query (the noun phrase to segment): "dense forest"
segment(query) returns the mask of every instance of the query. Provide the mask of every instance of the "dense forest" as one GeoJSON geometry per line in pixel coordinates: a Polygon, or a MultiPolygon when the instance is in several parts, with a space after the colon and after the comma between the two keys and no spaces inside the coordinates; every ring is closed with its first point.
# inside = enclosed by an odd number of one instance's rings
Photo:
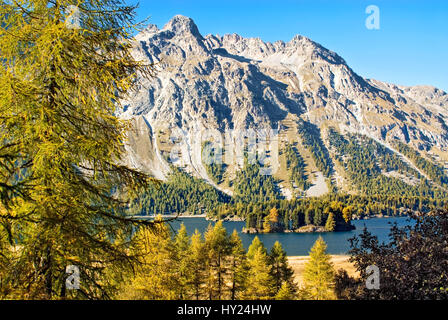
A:
{"type": "MultiPolygon", "coordinates": [[[[249,203],[264,202],[281,198],[275,179],[270,175],[264,175],[260,174],[260,167],[259,163],[249,164],[247,157],[244,162],[244,167],[238,172],[236,177],[233,182],[234,190],[234,196],[233,198],[218,190],[203,180],[193,177],[181,169],[176,167],[172,167],[172,172],[169,176],[167,181],[153,184],[132,203],[131,212],[136,215],[173,214],[180,213],[199,214],[212,211],[218,205],[224,203],[249,203]]],[[[208,166],[211,171],[217,166],[208,166]]]]}
{"type": "Polygon", "coordinates": [[[280,198],[281,195],[276,182],[272,175],[264,175],[260,173],[261,167],[258,162],[253,163],[249,163],[248,158],[245,156],[243,168],[237,172],[236,177],[233,182],[234,192],[233,202],[238,203],[251,203],[263,202],[280,198]]]}
{"type": "Polygon", "coordinates": [[[221,219],[234,216],[246,219],[246,224],[247,228],[256,228],[262,232],[264,222],[274,207],[278,212],[278,220],[282,225],[281,230],[295,230],[303,226],[308,225],[325,226],[328,211],[336,202],[336,206],[350,212],[353,218],[362,218],[374,215],[393,216],[406,214],[408,210],[426,213],[436,208],[440,208],[447,204],[446,199],[433,199],[425,197],[404,197],[389,195],[377,195],[365,196],[342,194],[330,194],[317,198],[308,198],[288,200],[276,200],[260,203],[238,204],[223,204],[213,209],[209,212],[209,216],[216,219],[221,219]]]}
{"type": "Polygon", "coordinates": [[[333,201],[329,203],[320,203],[316,206],[309,206],[304,210],[298,210],[297,205],[291,212],[287,209],[283,208],[278,209],[274,206],[269,209],[269,205],[256,207],[254,211],[246,213],[245,219],[246,221],[246,228],[243,232],[261,232],[265,233],[276,232],[295,231],[299,232],[322,231],[330,232],[335,231],[346,231],[354,228],[350,222],[352,219],[352,206],[346,206],[341,202],[333,201]],[[316,227],[310,229],[311,226],[316,227]]]}
{"type": "Polygon", "coordinates": [[[117,290],[116,299],[172,299],[195,300],[256,300],[273,299],[282,300],[305,299],[335,299],[334,282],[335,271],[326,252],[326,243],[320,238],[311,250],[311,257],[304,270],[304,280],[300,287],[295,282],[294,273],[288,263],[286,253],[279,242],[275,243],[269,251],[256,236],[247,250],[243,246],[241,239],[236,231],[229,235],[220,220],[214,226],[210,225],[203,235],[196,230],[190,237],[183,224],[175,235],[166,224],[160,223],[154,233],[143,229],[134,234],[136,247],[129,250],[145,253],[141,256],[141,263],[134,271],[127,274],[117,290]]]}
{"type": "Polygon", "coordinates": [[[433,186],[430,182],[423,177],[402,160],[399,156],[372,139],[361,135],[349,134],[344,136],[333,129],[329,129],[329,140],[331,145],[335,151],[335,159],[345,170],[345,172],[349,179],[358,189],[361,194],[370,195],[384,194],[407,197],[416,197],[420,196],[432,198],[446,198],[448,193],[433,186]],[[397,177],[384,175],[385,172],[395,172],[406,177],[410,176],[419,178],[420,182],[415,182],[407,183],[397,177]]]}
{"type": "Polygon", "coordinates": [[[172,167],[172,172],[169,176],[167,181],[150,185],[131,205],[131,214],[140,215],[168,214],[179,213],[201,214],[212,209],[219,203],[225,203],[230,201],[230,197],[216,189],[201,179],[196,178],[176,167],[172,167]]]}

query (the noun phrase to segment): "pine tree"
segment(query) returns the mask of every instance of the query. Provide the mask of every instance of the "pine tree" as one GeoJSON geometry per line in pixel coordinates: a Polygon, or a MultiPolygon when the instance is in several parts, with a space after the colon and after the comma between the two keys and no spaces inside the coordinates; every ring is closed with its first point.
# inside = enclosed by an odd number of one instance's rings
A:
{"type": "Polygon", "coordinates": [[[329,213],[325,226],[326,231],[327,231],[331,232],[335,230],[336,222],[335,223],[333,212],[329,213]]]}
{"type": "Polygon", "coordinates": [[[294,300],[297,298],[296,293],[296,288],[289,283],[290,282],[284,281],[286,282],[283,282],[280,289],[275,296],[275,300],[294,300]]]}
{"type": "Polygon", "coordinates": [[[263,247],[259,246],[254,249],[253,256],[248,257],[249,271],[247,275],[247,286],[246,290],[243,295],[245,299],[258,300],[263,300],[272,298],[274,294],[273,285],[274,287],[274,280],[269,272],[270,270],[268,257],[263,247]]]}
{"type": "Polygon", "coordinates": [[[289,284],[289,288],[291,289],[293,293],[297,291],[296,286],[294,283],[294,272],[288,264],[286,253],[282,247],[283,246],[277,240],[274,245],[271,249],[269,255],[270,272],[274,281],[274,286],[276,294],[281,288],[283,283],[285,282],[289,284]]]}
{"type": "MultiPolygon", "coordinates": [[[[352,214],[353,208],[352,206],[348,206],[344,208],[342,212],[342,215],[345,222],[348,223],[350,222],[352,218],[352,214]]],[[[396,211],[396,208],[395,209],[396,211]]]]}
{"type": "Polygon", "coordinates": [[[228,257],[231,251],[231,248],[229,244],[229,237],[226,230],[222,225],[222,221],[218,221],[212,228],[210,225],[205,234],[205,247],[207,254],[208,273],[207,276],[208,281],[207,286],[208,297],[210,300],[215,299],[220,300],[224,298],[227,276],[227,269],[228,257]]]}
{"type": "Polygon", "coordinates": [[[279,218],[279,213],[276,207],[274,207],[270,210],[269,215],[269,221],[270,221],[273,228],[276,229],[278,228],[279,218]]]}
{"type": "Polygon", "coordinates": [[[178,296],[181,300],[189,298],[189,291],[191,278],[191,274],[195,266],[191,262],[190,241],[185,225],[182,223],[180,228],[175,238],[175,258],[176,266],[175,275],[179,284],[178,289],[178,296]]]}
{"type": "Polygon", "coordinates": [[[309,208],[307,209],[306,209],[305,213],[305,217],[304,221],[306,225],[311,225],[313,222],[313,211],[309,208]]]}
{"type": "Polygon", "coordinates": [[[69,6],[75,2],[67,0],[47,1],[30,0],[26,1],[3,1],[0,7],[0,47],[2,66],[0,70],[0,212],[2,219],[0,234],[8,234],[8,251],[17,250],[1,276],[11,285],[10,295],[17,291],[22,298],[109,298],[114,285],[104,276],[131,268],[136,259],[128,255],[127,243],[114,242],[116,231],[121,229],[130,237],[134,224],[144,224],[126,218],[127,203],[136,187],[147,185],[147,176],[122,165],[123,146],[130,123],[117,119],[115,112],[133,84],[137,74],[148,77],[153,69],[132,58],[130,37],[135,30],[134,18],[135,7],[125,5],[122,0],[79,1],[80,22],[74,27],[67,23],[69,6]],[[81,290],[65,291],[66,268],[70,265],[79,266],[81,290]]]}
{"type": "Polygon", "coordinates": [[[178,298],[179,284],[177,277],[173,277],[172,270],[176,270],[175,256],[176,252],[174,243],[172,239],[170,230],[166,224],[161,223],[156,225],[154,232],[141,228],[134,236],[135,240],[135,244],[132,249],[136,252],[141,255],[140,264],[136,266],[135,273],[130,273],[128,278],[124,279],[117,298],[120,299],[145,300],[169,300],[178,298]]]}
{"type": "Polygon", "coordinates": [[[286,211],[285,214],[283,216],[283,229],[286,230],[290,230],[290,217],[288,213],[286,211]]]}
{"type": "Polygon", "coordinates": [[[231,250],[229,268],[229,276],[231,284],[230,287],[230,299],[233,300],[239,299],[241,297],[241,293],[245,290],[246,286],[246,278],[248,270],[247,258],[246,253],[241,240],[236,230],[234,230],[230,238],[230,242],[231,250]]]}
{"type": "Polygon", "coordinates": [[[254,255],[256,251],[260,248],[261,248],[262,252],[266,254],[267,254],[267,250],[264,245],[256,235],[248,249],[247,255],[249,259],[253,258],[254,255]]]}
{"type": "Polygon", "coordinates": [[[306,263],[304,273],[304,282],[305,286],[304,290],[306,298],[314,300],[329,300],[335,298],[334,289],[334,280],[335,274],[331,258],[326,252],[327,245],[321,237],[319,237],[311,249],[310,254],[310,260],[306,263]]]}
{"type": "Polygon", "coordinates": [[[194,299],[199,300],[202,296],[204,281],[204,279],[206,272],[205,266],[206,262],[206,258],[205,245],[200,234],[196,228],[194,235],[192,235],[190,249],[192,270],[191,279],[192,295],[194,299]]]}
{"type": "Polygon", "coordinates": [[[314,224],[314,225],[318,226],[322,224],[322,214],[320,210],[315,210],[314,215],[314,220],[313,218],[314,224]]]}
{"type": "Polygon", "coordinates": [[[270,233],[272,230],[271,223],[269,219],[269,216],[268,216],[264,219],[263,226],[263,232],[266,233],[270,233]]]}

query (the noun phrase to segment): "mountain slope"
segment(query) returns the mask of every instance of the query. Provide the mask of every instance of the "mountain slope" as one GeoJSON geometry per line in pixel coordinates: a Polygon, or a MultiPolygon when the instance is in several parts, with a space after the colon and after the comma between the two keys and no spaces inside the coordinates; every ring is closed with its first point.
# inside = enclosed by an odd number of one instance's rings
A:
{"type": "MultiPolygon", "coordinates": [[[[233,195],[235,178],[245,161],[226,161],[231,154],[225,134],[232,131],[268,128],[279,129],[279,157],[267,156],[271,164],[279,164],[274,176],[280,192],[285,198],[320,195],[330,191],[357,193],[371,184],[365,180],[367,172],[380,183],[395,185],[390,189],[398,195],[406,189],[409,194],[440,195],[447,187],[432,172],[446,176],[448,137],[448,94],[438,89],[427,86],[405,87],[363,78],[356,74],[340,56],[305,37],[296,36],[289,42],[266,43],[256,38],[244,38],[238,35],[202,36],[192,19],[182,16],[175,16],[161,29],[151,25],[135,37],[134,56],[157,65],[159,72],[154,79],[139,79],[138,90],[124,103],[121,118],[135,118],[135,130],[131,131],[127,162],[162,179],[167,177],[170,161],[228,194],[233,195]],[[216,181],[209,175],[210,169],[202,156],[205,141],[214,141],[224,149],[223,179],[216,181]],[[292,168],[283,152],[289,144],[293,145],[300,168],[292,168]],[[307,180],[299,186],[293,182],[293,172],[299,172],[307,180]],[[347,143],[334,144],[334,134],[339,134],[347,143]],[[374,161],[358,155],[369,150],[374,161]],[[177,150],[182,156],[175,162],[177,150]],[[411,148],[405,150],[400,143],[411,148]]],[[[386,192],[387,188],[372,188],[380,192],[386,192]]]]}

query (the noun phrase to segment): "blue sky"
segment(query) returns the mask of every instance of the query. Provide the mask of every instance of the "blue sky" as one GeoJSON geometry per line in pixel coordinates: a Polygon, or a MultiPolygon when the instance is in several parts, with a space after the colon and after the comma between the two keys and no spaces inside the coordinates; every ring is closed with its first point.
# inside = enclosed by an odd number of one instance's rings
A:
{"type": "Polygon", "coordinates": [[[355,71],[362,76],[402,85],[428,84],[438,87],[448,92],[448,0],[433,1],[395,0],[352,0],[313,0],[238,0],[207,1],[203,0],[177,0],[147,1],[141,0],[138,12],[140,21],[149,16],[149,22],[161,27],[175,15],[180,14],[193,18],[202,34],[216,34],[237,33],[245,37],[258,37],[265,41],[289,40],[297,33],[308,37],[342,56],[355,71]],[[376,5],[380,10],[380,30],[370,30],[366,28],[365,21],[368,16],[365,12],[367,5],[376,5]]]}

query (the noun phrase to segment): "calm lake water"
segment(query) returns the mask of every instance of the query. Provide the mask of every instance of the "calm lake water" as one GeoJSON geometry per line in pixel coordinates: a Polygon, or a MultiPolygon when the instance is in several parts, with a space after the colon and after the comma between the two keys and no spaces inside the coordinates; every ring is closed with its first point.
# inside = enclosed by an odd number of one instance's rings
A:
{"type": "MultiPolygon", "coordinates": [[[[389,242],[389,231],[392,223],[397,223],[399,227],[410,224],[408,217],[392,217],[390,218],[374,218],[366,220],[356,220],[352,222],[356,227],[356,230],[344,232],[312,233],[283,233],[261,234],[256,235],[240,233],[242,229],[245,225],[245,222],[237,222],[231,221],[222,223],[230,234],[235,228],[242,238],[243,246],[247,249],[255,236],[258,236],[267,248],[270,249],[276,241],[279,241],[289,256],[308,255],[310,249],[319,236],[322,236],[328,246],[327,252],[331,254],[346,254],[350,248],[348,239],[356,235],[360,234],[365,226],[373,234],[377,236],[380,242],[389,242]]],[[[209,224],[213,224],[216,222],[208,221],[204,218],[183,218],[170,223],[172,227],[176,230],[180,227],[181,223],[184,223],[190,236],[196,229],[203,234],[209,224]]]]}

